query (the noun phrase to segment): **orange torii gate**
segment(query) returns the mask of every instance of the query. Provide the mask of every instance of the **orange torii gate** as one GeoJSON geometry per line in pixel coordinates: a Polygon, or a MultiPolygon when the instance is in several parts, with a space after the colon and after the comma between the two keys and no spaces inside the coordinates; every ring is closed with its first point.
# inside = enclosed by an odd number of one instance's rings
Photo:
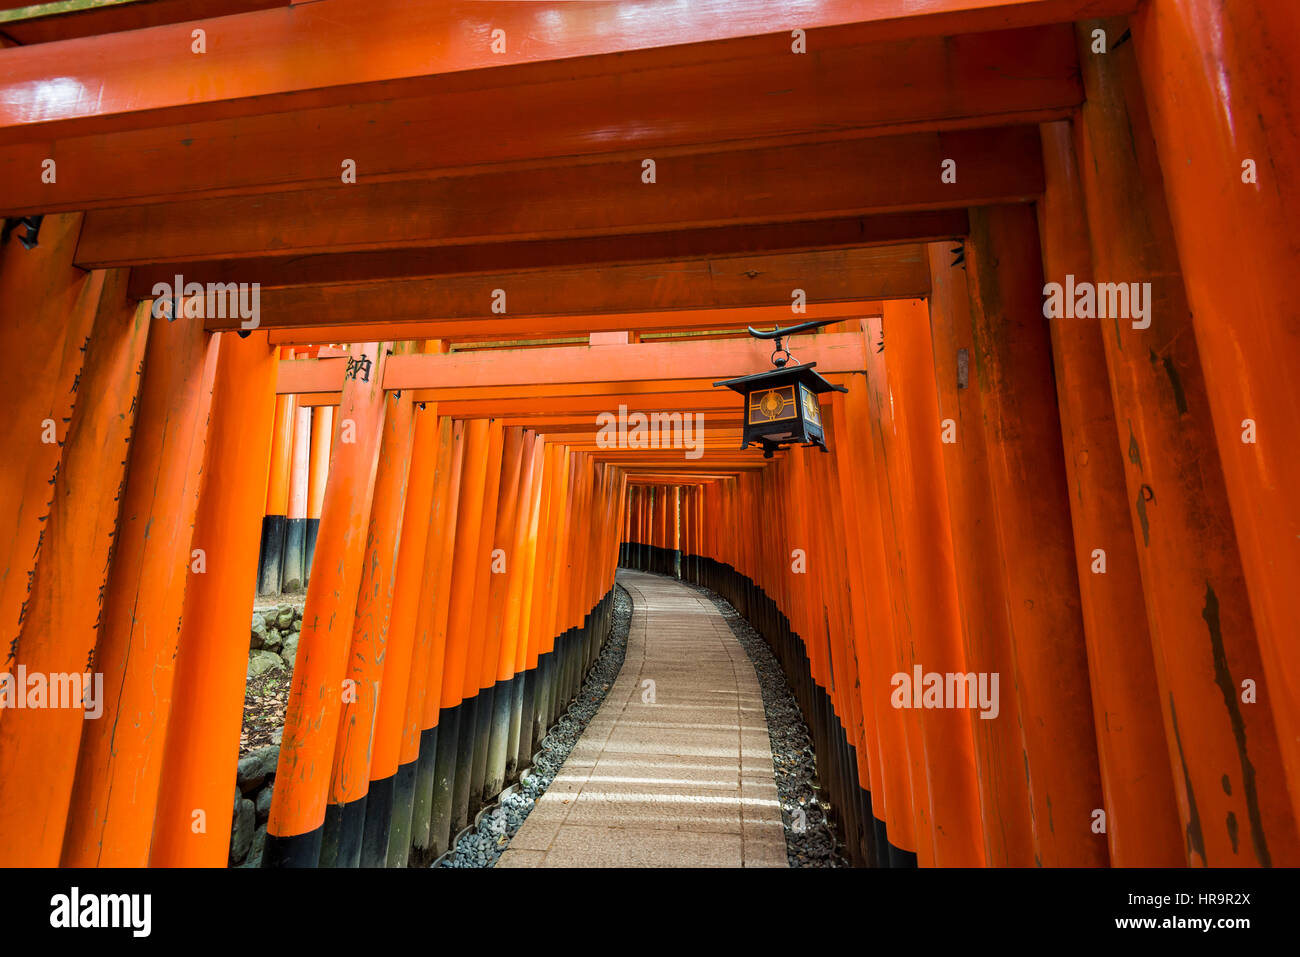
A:
{"type": "Polygon", "coordinates": [[[6,674],[103,676],[102,723],[59,709],[0,709],[0,864],[223,865],[243,687],[245,613],[253,593],[305,578],[306,608],[264,859],[266,865],[402,865],[430,860],[522,768],[600,648],[617,563],[700,581],[728,598],[774,646],[812,728],[823,776],[854,862],[902,865],[1268,865],[1300,862],[1300,676],[1289,595],[1300,568],[1297,316],[1290,292],[1297,248],[1296,5],[1205,0],[831,0],[789,13],[754,0],[704,0],[670,16],[618,18],[619,0],[602,0],[548,28],[557,5],[335,0],[298,4],[204,0],[199,21],[121,8],[17,26],[0,57],[0,211],[43,218],[0,250],[0,342],[32,368],[6,381],[1,503],[14,518],[0,588],[6,674]],[[707,334],[785,322],[806,299],[806,317],[846,320],[795,349],[850,391],[822,399],[830,453],[739,451],[740,408],[711,382],[762,368],[766,346],[707,334]],[[259,284],[262,315],[166,316],[146,304],[183,273],[184,284],[259,284]],[[704,416],[695,446],[610,439],[599,417],[704,416]],[[196,28],[213,41],[205,57],[157,57],[188,48],[196,28]],[[627,331],[620,345],[559,339],[627,331]],[[496,28],[512,39],[499,54],[484,39],[496,28]]]}

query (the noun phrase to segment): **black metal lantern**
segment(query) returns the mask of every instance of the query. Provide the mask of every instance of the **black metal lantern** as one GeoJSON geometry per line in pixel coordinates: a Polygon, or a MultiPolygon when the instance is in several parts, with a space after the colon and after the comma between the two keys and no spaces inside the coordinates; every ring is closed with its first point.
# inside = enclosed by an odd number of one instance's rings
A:
{"type": "Polygon", "coordinates": [[[826,325],[829,321],[809,323],[765,333],[749,328],[749,333],[757,338],[776,339],[776,348],[771,356],[775,370],[713,383],[715,387],[725,386],[745,396],[742,450],[755,442],[763,448],[765,458],[771,458],[777,449],[796,444],[819,447],[826,452],[825,433],[821,418],[818,395],[831,391],[848,392],[845,387],[832,384],[815,371],[815,363],[787,366],[792,357],[782,344],[782,339],[794,333],[826,325]]]}

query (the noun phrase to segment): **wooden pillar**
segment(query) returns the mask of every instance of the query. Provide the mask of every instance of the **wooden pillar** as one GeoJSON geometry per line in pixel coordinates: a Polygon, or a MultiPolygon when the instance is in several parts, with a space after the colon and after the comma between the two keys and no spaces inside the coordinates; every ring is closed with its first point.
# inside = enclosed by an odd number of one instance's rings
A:
{"type": "Polygon", "coordinates": [[[477,550],[472,553],[462,553],[464,558],[477,564],[473,596],[469,612],[468,642],[463,694],[473,713],[474,721],[461,723],[462,747],[469,747],[470,761],[457,768],[453,805],[453,831],[464,827],[481,804],[481,790],[486,770],[486,757],[493,696],[491,689],[483,689],[481,680],[489,617],[487,605],[492,576],[491,565],[500,505],[501,477],[505,464],[505,432],[499,420],[491,420],[483,505],[477,550]]]}
{"type": "Polygon", "coordinates": [[[309,583],[313,562],[325,487],[328,479],[334,416],[334,406],[319,406],[312,409],[312,415],[306,532],[304,552],[304,590],[309,583]]]}
{"type": "Polygon", "coordinates": [[[147,865],[172,700],[172,685],[185,589],[201,558],[191,554],[191,539],[197,506],[217,354],[216,340],[193,318],[151,321],[136,417],[103,608],[103,625],[95,655],[95,669],[104,673],[104,717],[84,727],[61,862],[65,866],[141,867],[147,865]]]}
{"type": "Polygon", "coordinates": [[[86,273],[72,264],[81,225],[81,214],[64,214],[44,217],[39,246],[29,251],[13,238],[0,252],[0,343],[6,356],[27,356],[23,375],[9,375],[0,386],[5,414],[0,422],[0,445],[8,458],[0,472],[0,508],[7,517],[0,541],[5,558],[0,574],[0,639],[5,649],[5,668],[14,665],[11,644],[19,636],[43,539],[42,531],[61,454],[78,394],[78,384],[106,273],[86,273]]]}
{"type": "Polygon", "coordinates": [[[1033,834],[1024,767],[1023,720],[1014,681],[1015,669],[1004,576],[994,573],[1003,566],[1002,549],[994,523],[982,397],[974,365],[975,350],[966,267],[954,264],[955,254],[951,243],[929,245],[931,280],[930,314],[940,421],[939,425],[959,599],[964,653],[968,668],[975,673],[1000,674],[1000,711],[998,719],[977,719],[972,723],[986,862],[990,866],[1033,866],[1033,834]]]}
{"type": "Polygon", "coordinates": [[[505,551],[507,581],[499,583],[503,586],[494,672],[490,677],[498,690],[489,744],[488,765],[483,792],[484,800],[491,801],[506,785],[509,748],[512,732],[517,742],[518,730],[517,716],[522,702],[522,676],[515,668],[524,577],[527,568],[526,541],[535,471],[536,436],[530,429],[521,433],[520,463],[505,537],[498,540],[498,547],[505,551]]]}
{"type": "Polygon", "coordinates": [[[916,709],[892,708],[893,675],[911,673],[911,661],[905,656],[907,623],[901,565],[901,547],[897,521],[898,513],[909,506],[906,488],[900,488],[889,467],[893,459],[894,420],[886,364],[876,345],[884,340],[882,320],[873,318],[864,321],[867,344],[867,373],[864,391],[869,402],[870,438],[864,445],[870,452],[865,457],[874,491],[882,551],[877,569],[881,603],[889,605],[889,629],[880,633],[876,695],[885,703],[888,752],[884,756],[888,797],[886,804],[891,863],[901,867],[932,861],[932,831],[926,818],[928,811],[919,745],[920,731],[916,709]]]}
{"type": "MultiPolygon", "coordinates": [[[[926,305],[918,300],[889,300],[884,305],[885,359],[894,412],[894,457],[899,481],[895,491],[908,491],[908,503],[895,514],[902,537],[905,595],[915,666],[920,665],[923,674],[962,675],[969,671],[963,652],[948,504],[943,475],[940,425],[933,360],[933,348],[926,305]]],[[[920,713],[920,728],[925,751],[935,866],[982,866],[984,858],[972,740],[972,724],[983,713],[969,700],[966,707],[929,708],[920,713]]]]}
{"type": "MultiPolygon", "coordinates": [[[[459,544],[455,534],[460,506],[466,447],[464,422],[456,421],[439,429],[434,505],[428,514],[427,545],[415,632],[417,649],[406,693],[406,714],[402,744],[403,764],[418,761],[415,789],[415,803],[409,845],[436,855],[447,848],[431,842],[435,792],[444,785],[439,766],[445,742],[453,754],[457,743],[456,708],[446,709],[442,706],[444,664],[448,641],[448,620],[459,544]]],[[[390,842],[390,867],[398,849],[390,842]]]]}
{"type": "Polygon", "coordinates": [[[453,826],[457,782],[464,776],[467,803],[469,763],[473,760],[465,725],[473,726],[474,705],[466,703],[464,693],[475,583],[480,570],[478,562],[472,559],[478,552],[488,472],[491,423],[485,419],[473,419],[466,424],[464,460],[461,476],[454,549],[458,559],[452,572],[441,698],[443,712],[454,708],[454,721],[440,725],[431,839],[434,849],[440,853],[460,827],[453,826]]]}
{"type": "Polygon", "coordinates": [[[512,673],[503,669],[503,656],[513,662],[513,648],[503,632],[512,581],[517,578],[519,556],[516,548],[519,507],[525,493],[524,487],[531,478],[526,474],[525,449],[527,443],[525,431],[519,426],[506,429],[493,548],[489,556],[489,577],[483,654],[480,669],[480,688],[491,697],[491,707],[487,716],[486,763],[479,798],[483,804],[489,804],[504,786],[505,750],[509,735],[510,710],[513,699],[512,673]]]}
{"type": "Polygon", "coordinates": [[[331,771],[330,793],[325,816],[320,866],[359,867],[378,705],[383,678],[396,569],[414,434],[414,411],[409,393],[386,393],[386,404],[363,560],[344,682],[345,686],[331,771]]]}
{"type": "Polygon", "coordinates": [[[544,525],[544,511],[547,492],[547,445],[543,436],[539,434],[535,440],[534,486],[532,491],[525,551],[524,581],[519,610],[519,637],[516,650],[515,672],[524,676],[524,688],[520,705],[517,736],[512,748],[514,767],[512,772],[508,756],[507,779],[511,778],[529,764],[533,749],[533,726],[539,693],[536,660],[536,645],[538,638],[535,628],[534,608],[541,603],[544,586],[539,579],[538,564],[544,525]]]}
{"type": "Polygon", "coordinates": [[[971,283],[975,375],[981,392],[996,529],[1003,548],[1003,564],[1028,767],[1036,862],[1043,866],[1102,866],[1108,861],[1105,840],[1092,831],[1093,812],[1103,805],[1061,437],[1053,379],[1050,337],[1043,321],[1041,256],[1032,206],[974,209],[967,253],[971,283]]]}
{"type": "MultiPolygon", "coordinates": [[[[421,595],[431,506],[435,496],[435,471],[440,425],[450,430],[450,420],[440,423],[434,411],[420,405],[412,409],[412,443],[397,560],[393,575],[393,592],[376,715],[360,867],[384,867],[389,861],[390,832],[409,833],[415,774],[415,766],[400,762],[408,682],[413,669],[417,609],[421,595]]],[[[403,844],[403,854],[410,843],[403,844]]]]}
{"type": "MultiPolygon", "coordinates": [[[[66,316],[44,318],[47,324],[75,337],[84,326],[83,310],[93,322],[87,340],[68,345],[77,357],[77,372],[65,385],[69,402],[80,398],[57,423],[63,442],[41,443],[40,419],[28,419],[5,446],[4,493],[17,544],[25,540],[24,522],[42,511],[45,519],[31,550],[8,555],[7,577],[33,562],[29,594],[22,594],[22,616],[6,622],[16,633],[5,641],[6,673],[15,679],[14,693],[26,696],[29,689],[19,675],[77,675],[83,697],[60,708],[4,708],[0,718],[0,867],[58,865],[81,739],[85,722],[103,720],[103,678],[94,662],[104,594],[117,521],[150,319],[149,306],[135,307],[125,300],[125,273],[100,275],[66,316]],[[45,454],[62,451],[36,500],[9,501],[44,467],[45,454]],[[85,689],[92,694],[91,707],[83,709],[85,689]],[[84,360],[77,345],[86,345],[84,360]]],[[[33,411],[22,403],[63,401],[62,395],[44,393],[43,382],[27,396],[13,396],[20,413],[33,411]]],[[[22,329],[25,312],[13,314],[13,326],[22,329]]],[[[13,289],[0,277],[0,291],[13,289]]],[[[36,336],[53,330],[30,330],[36,336]]],[[[39,305],[29,313],[41,317],[39,305]]],[[[18,426],[12,418],[3,427],[18,426]]]]}
{"type": "Polygon", "coordinates": [[[1295,818],[1300,819],[1300,661],[1293,594],[1300,572],[1300,448],[1294,439],[1300,416],[1300,391],[1293,380],[1300,361],[1300,314],[1294,290],[1296,265],[1300,257],[1300,124],[1300,87],[1294,67],[1300,54],[1300,6],[1286,2],[1228,2],[1154,0],[1143,5],[1132,19],[1134,46],[1157,149],[1233,520],[1262,659],[1264,681],[1258,681],[1258,700],[1272,709],[1295,818]]]}
{"type": "Polygon", "coordinates": [[[1080,59],[1087,98],[1075,133],[1097,277],[1113,283],[1137,283],[1145,301],[1145,317],[1100,319],[1103,334],[1151,638],[1188,863],[1210,866],[1266,865],[1298,859],[1296,825],[1280,757],[1277,733],[1267,699],[1244,703],[1242,682],[1263,675],[1263,666],[1232,523],[1206,389],[1159,168],[1131,43],[1115,47],[1105,56],[1089,53],[1094,28],[1122,36],[1124,21],[1090,21],[1079,25],[1080,59]]]}
{"type": "Polygon", "coordinates": [[[305,590],[307,513],[308,505],[312,408],[303,406],[295,409],[291,464],[288,487],[285,538],[281,578],[281,591],[291,593],[299,593],[305,590]]]}
{"type": "Polygon", "coordinates": [[[270,814],[263,865],[270,867],[315,867],[319,861],[324,818],[353,626],[386,404],[381,383],[387,346],[371,342],[358,346],[347,370],[336,424],[330,481],[327,486],[317,544],[319,560],[307,593],[270,814]]]}
{"type": "Polygon", "coordinates": [[[248,659],[246,645],[229,637],[243,633],[256,589],[257,563],[274,414],[277,355],[265,332],[253,332],[246,340],[231,332],[221,334],[209,429],[192,544],[205,552],[206,570],[192,575],[186,588],[176,662],[172,715],[168,726],[161,784],[149,860],[150,866],[225,867],[229,856],[231,795],[235,782],[248,659]]]}
{"type": "MultiPolygon", "coordinates": [[[[273,439],[259,562],[258,595],[278,595],[282,590],[284,557],[288,519],[289,488],[293,461],[293,443],[296,414],[296,397],[289,395],[277,396],[273,430],[273,439]]],[[[293,350],[281,349],[282,358],[287,358],[293,350]]]]}
{"type": "MultiPolygon", "coordinates": [[[[1053,318],[1050,325],[1081,600],[1087,647],[1106,818],[1093,823],[1106,833],[1112,866],[1180,866],[1184,861],[1171,773],[1152,773],[1152,755],[1168,754],[1136,549],[1126,503],[1123,464],[1118,443],[1101,329],[1096,319],[1053,318]]],[[[1070,123],[1062,121],[1042,126],[1046,191],[1038,209],[1046,280],[1064,285],[1071,274],[1077,282],[1095,282],[1070,123]]]]}
{"type": "MultiPolygon", "coordinates": [[[[829,418],[829,433],[838,474],[838,497],[843,523],[846,565],[852,629],[850,639],[853,661],[853,692],[858,698],[859,731],[856,746],[859,786],[865,794],[864,833],[860,836],[862,856],[875,866],[888,866],[887,848],[880,845],[884,803],[875,699],[871,691],[876,687],[870,637],[873,615],[870,605],[875,604],[876,583],[868,572],[863,518],[859,511],[872,507],[859,491],[857,446],[869,427],[866,422],[853,420],[843,394],[832,394],[829,418]]],[[[863,387],[863,377],[853,376],[849,385],[850,389],[863,387]]]]}

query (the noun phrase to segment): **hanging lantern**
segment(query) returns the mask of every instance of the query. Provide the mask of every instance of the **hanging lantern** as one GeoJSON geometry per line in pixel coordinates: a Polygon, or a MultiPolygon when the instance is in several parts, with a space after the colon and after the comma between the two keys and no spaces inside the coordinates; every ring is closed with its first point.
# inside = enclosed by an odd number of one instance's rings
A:
{"type": "Polygon", "coordinates": [[[782,339],[796,332],[827,325],[829,321],[820,321],[765,333],[749,328],[749,333],[756,338],[775,339],[776,347],[772,356],[774,370],[713,383],[715,387],[724,386],[744,395],[744,425],[742,450],[754,442],[762,447],[765,458],[771,458],[776,450],[789,445],[817,446],[826,451],[824,426],[821,419],[818,395],[831,391],[848,392],[845,387],[832,384],[815,371],[816,363],[788,366],[793,356],[782,346],[782,339]]]}

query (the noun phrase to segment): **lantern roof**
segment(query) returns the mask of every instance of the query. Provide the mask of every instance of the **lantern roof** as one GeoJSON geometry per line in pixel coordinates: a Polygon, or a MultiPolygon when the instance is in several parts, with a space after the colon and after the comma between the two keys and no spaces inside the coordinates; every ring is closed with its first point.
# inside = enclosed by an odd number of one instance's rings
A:
{"type": "Polygon", "coordinates": [[[832,391],[847,392],[847,387],[832,384],[814,370],[816,362],[786,367],[721,381],[713,383],[714,387],[725,386],[745,395],[759,388],[769,388],[792,383],[801,384],[813,393],[818,394],[832,391]]]}

